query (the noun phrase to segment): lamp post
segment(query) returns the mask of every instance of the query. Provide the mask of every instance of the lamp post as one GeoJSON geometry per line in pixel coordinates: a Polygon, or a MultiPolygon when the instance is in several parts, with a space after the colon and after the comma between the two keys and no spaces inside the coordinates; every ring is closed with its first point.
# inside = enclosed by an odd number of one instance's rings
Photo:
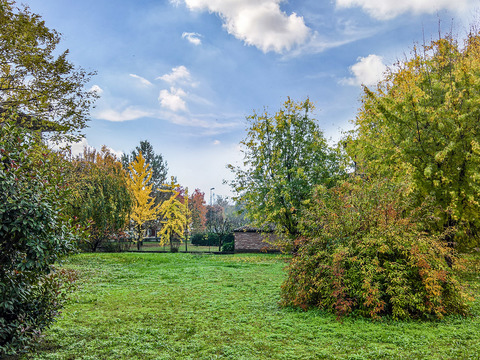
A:
{"type": "Polygon", "coordinates": [[[213,200],[212,195],[212,190],[216,189],[213,187],[211,188],[210,189],[210,206],[212,206],[213,204],[212,198],[213,200]]]}

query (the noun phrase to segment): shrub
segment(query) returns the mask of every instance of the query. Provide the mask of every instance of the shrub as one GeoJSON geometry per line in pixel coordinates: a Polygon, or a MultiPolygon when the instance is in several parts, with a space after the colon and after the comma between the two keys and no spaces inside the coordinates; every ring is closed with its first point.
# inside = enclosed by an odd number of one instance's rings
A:
{"type": "Polygon", "coordinates": [[[234,241],[230,241],[223,244],[222,248],[222,252],[234,252],[234,241]]]}
{"type": "Polygon", "coordinates": [[[191,243],[192,245],[203,246],[219,246],[219,242],[220,240],[218,234],[212,233],[200,233],[198,234],[193,234],[191,237],[191,243]]]}
{"type": "Polygon", "coordinates": [[[72,250],[76,239],[76,230],[61,213],[61,199],[65,197],[63,179],[63,172],[60,159],[35,141],[34,137],[12,125],[4,124],[0,129],[0,356],[13,355],[29,350],[32,343],[55,318],[65,298],[65,291],[75,279],[70,273],[59,271],[52,265],[72,250]],[[50,168],[55,165],[55,172],[50,168]]]}
{"type": "Polygon", "coordinates": [[[377,318],[383,315],[390,315],[395,319],[435,317],[440,318],[446,314],[465,314],[467,310],[465,292],[447,261],[455,261],[455,255],[442,239],[448,234],[433,235],[422,232],[422,226],[429,221],[425,207],[410,210],[407,188],[394,186],[385,181],[355,179],[328,190],[319,187],[314,198],[314,205],[303,223],[305,237],[298,240],[299,250],[288,267],[288,278],[282,286],[283,303],[304,308],[317,307],[335,312],[339,317],[354,312],[367,317],[377,318]]]}

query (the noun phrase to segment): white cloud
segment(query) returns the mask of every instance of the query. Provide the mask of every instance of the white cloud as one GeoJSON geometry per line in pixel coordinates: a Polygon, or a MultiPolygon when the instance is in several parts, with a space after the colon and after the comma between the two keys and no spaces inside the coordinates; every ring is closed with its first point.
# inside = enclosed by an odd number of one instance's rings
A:
{"type": "Polygon", "coordinates": [[[93,115],[95,118],[105,120],[116,122],[120,122],[138,119],[139,118],[152,116],[153,113],[131,107],[127,107],[126,109],[120,112],[112,109],[108,109],[102,110],[93,115]]]}
{"type": "Polygon", "coordinates": [[[183,65],[176,67],[172,68],[172,72],[168,74],[165,74],[157,78],[171,84],[182,83],[186,83],[190,82],[191,78],[191,76],[189,70],[184,66],[183,65]]]}
{"type": "Polygon", "coordinates": [[[220,140],[214,140],[213,143],[213,145],[220,145],[221,144],[220,140]]]}
{"type": "Polygon", "coordinates": [[[89,90],[89,92],[94,92],[98,94],[99,95],[100,95],[104,92],[102,88],[101,87],[97,85],[93,85],[89,90]]]}
{"type": "Polygon", "coordinates": [[[167,113],[159,114],[159,117],[177,125],[207,129],[209,132],[202,132],[202,135],[211,135],[209,136],[217,135],[223,131],[221,130],[232,128],[238,126],[238,122],[234,121],[226,122],[220,122],[216,120],[210,115],[204,115],[186,116],[173,113],[167,113]]]}
{"type": "MultiPolygon", "coordinates": [[[[307,39],[310,33],[310,29],[305,25],[303,17],[293,13],[289,15],[284,12],[280,9],[280,4],[283,0],[184,0],[187,7],[191,10],[201,11],[206,10],[219,15],[224,20],[224,27],[230,34],[243,41],[248,45],[253,45],[265,52],[273,51],[279,53],[290,50],[296,45],[304,43],[307,39]]],[[[171,0],[172,3],[178,4],[180,0],[171,0]]]]}
{"type": "Polygon", "coordinates": [[[350,67],[350,72],[355,76],[344,80],[341,82],[350,85],[362,85],[371,86],[377,84],[383,77],[384,72],[387,70],[387,66],[383,62],[383,57],[376,55],[372,54],[365,57],[359,57],[358,62],[350,67]]]}
{"type": "Polygon", "coordinates": [[[161,106],[175,112],[178,111],[187,111],[186,103],[184,99],[187,95],[185,91],[179,88],[171,87],[170,90],[161,90],[159,96],[158,100],[160,101],[161,106]]]}
{"type": "Polygon", "coordinates": [[[198,46],[199,45],[201,44],[201,38],[200,40],[201,35],[197,33],[193,32],[185,32],[182,34],[182,38],[186,39],[191,43],[198,46]]]}
{"type": "Polygon", "coordinates": [[[404,13],[410,12],[415,14],[428,13],[434,13],[444,9],[450,10],[458,12],[463,11],[471,4],[477,1],[475,0],[336,0],[336,3],[339,8],[361,7],[365,11],[371,16],[377,19],[384,20],[390,19],[404,13]]]}
{"type": "Polygon", "coordinates": [[[129,76],[139,80],[142,85],[145,86],[152,86],[153,84],[148,80],[138,75],[134,74],[129,74],[129,76]]]}

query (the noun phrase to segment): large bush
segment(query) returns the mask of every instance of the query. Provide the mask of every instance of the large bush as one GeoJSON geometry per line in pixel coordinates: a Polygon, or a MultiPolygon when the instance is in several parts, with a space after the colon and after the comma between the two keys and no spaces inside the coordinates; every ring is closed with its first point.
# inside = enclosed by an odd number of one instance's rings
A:
{"type": "Polygon", "coordinates": [[[0,356],[11,355],[28,350],[31,344],[54,319],[62,305],[65,295],[65,291],[73,281],[72,274],[65,271],[57,271],[53,265],[62,256],[72,251],[75,235],[74,229],[62,214],[60,204],[64,197],[63,171],[58,157],[36,142],[35,138],[11,125],[0,126],[0,356]],[[55,166],[55,172],[50,171],[55,166]]]}
{"type": "Polygon", "coordinates": [[[300,249],[289,265],[287,279],[282,287],[284,304],[305,308],[316,307],[335,312],[339,316],[354,313],[375,318],[388,314],[397,319],[424,317],[441,317],[446,314],[465,314],[467,310],[465,294],[450,265],[455,262],[455,255],[452,249],[446,246],[441,236],[435,236],[421,231],[430,220],[427,215],[432,210],[426,205],[411,212],[407,187],[394,186],[386,181],[367,180],[358,178],[343,183],[331,189],[319,188],[314,198],[314,205],[304,221],[304,237],[299,243],[300,249]]]}

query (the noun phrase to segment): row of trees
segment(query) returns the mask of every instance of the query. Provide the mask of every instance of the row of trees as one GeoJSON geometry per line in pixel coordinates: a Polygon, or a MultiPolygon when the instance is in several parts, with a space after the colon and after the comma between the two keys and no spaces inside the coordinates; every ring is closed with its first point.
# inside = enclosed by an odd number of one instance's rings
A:
{"type": "Polygon", "coordinates": [[[232,168],[237,177],[232,185],[238,194],[237,200],[244,202],[248,218],[260,228],[274,228],[279,238],[277,245],[296,254],[288,268],[288,277],[282,288],[284,304],[306,308],[314,306],[333,311],[339,316],[354,312],[373,317],[391,315],[395,318],[425,317],[467,312],[467,295],[455,275],[459,253],[480,246],[480,178],[478,174],[480,155],[480,134],[478,124],[480,113],[480,33],[473,30],[461,44],[450,34],[414,50],[410,59],[398,62],[385,76],[375,89],[365,87],[361,107],[354,122],[355,128],[335,147],[328,146],[315,121],[308,116],[312,106],[309,100],[297,104],[288,99],[281,111],[272,116],[266,113],[249,117],[248,137],[242,142],[245,154],[244,168],[232,168]]]}

